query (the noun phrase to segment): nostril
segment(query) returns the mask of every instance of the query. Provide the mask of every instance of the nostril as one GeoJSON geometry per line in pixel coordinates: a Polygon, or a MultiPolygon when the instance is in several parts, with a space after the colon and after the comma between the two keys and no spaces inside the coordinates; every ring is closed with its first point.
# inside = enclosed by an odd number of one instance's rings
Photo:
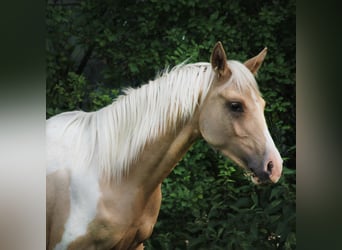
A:
{"type": "Polygon", "coordinates": [[[267,170],[270,174],[272,172],[273,164],[273,163],[271,160],[267,165],[267,170]]]}

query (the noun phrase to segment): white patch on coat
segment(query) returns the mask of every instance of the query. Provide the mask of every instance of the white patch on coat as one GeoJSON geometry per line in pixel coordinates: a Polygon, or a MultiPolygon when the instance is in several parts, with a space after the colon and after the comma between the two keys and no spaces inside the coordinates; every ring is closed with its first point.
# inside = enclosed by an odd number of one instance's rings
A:
{"type": "Polygon", "coordinates": [[[97,175],[93,172],[87,171],[82,173],[73,171],[71,174],[70,189],[70,213],[66,223],[64,227],[65,230],[63,234],[61,242],[56,245],[55,250],[62,250],[67,249],[68,245],[77,239],[77,238],[86,234],[89,223],[95,218],[97,209],[97,205],[101,195],[97,175]]]}

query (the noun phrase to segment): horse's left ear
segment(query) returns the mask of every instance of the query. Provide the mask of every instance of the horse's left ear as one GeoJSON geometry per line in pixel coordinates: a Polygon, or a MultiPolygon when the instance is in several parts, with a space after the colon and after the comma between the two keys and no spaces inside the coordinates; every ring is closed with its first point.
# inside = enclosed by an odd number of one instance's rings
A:
{"type": "Polygon", "coordinates": [[[214,48],[210,59],[213,70],[216,72],[219,78],[224,77],[226,77],[230,75],[230,71],[227,63],[227,59],[226,54],[224,50],[221,42],[217,42],[214,48]]]}
{"type": "Polygon", "coordinates": [[[246,61],[244,64],[254,75],[256,75],[267,53],[267,48],[265,47],[258,55],[246,61]]]}

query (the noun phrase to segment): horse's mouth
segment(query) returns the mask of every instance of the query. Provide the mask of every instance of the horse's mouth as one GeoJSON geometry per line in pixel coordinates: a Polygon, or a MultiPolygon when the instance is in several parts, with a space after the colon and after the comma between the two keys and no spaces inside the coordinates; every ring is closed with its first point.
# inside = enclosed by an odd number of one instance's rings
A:
{"type": "Polygon", "coordinates": [[[263,180],[258,177],[254,172],[248,169],[246,170],[246,174],[245,174],[248,178],[249,176],[251,180],[255,185],[266,184],[270,182],[269,180],[263,180]]]}
{"type": "Polygon", "coordinates": [[[249,165],[245,163],[247,162],[242,160],[237,161],[236,159],[235,163],[244,169],[245,173],[246,176],[251,178],[251,181],[256,185],[258,185],[263,184],[268,182],[266,181],[262,181],[255,173],[252,169],[247,166],[249,165]]]}
{"type": "Polygon", "coordinates": [[[258,185],[263,183],[265,182],[263,182],[258,178],[260,177],[257,177],[253,172],[251,176],[251,180],[254,184],[258,185]]]}
{"type": "Polygon", "coordinates": [[[259,174],[260,176],[257,175],[253,169],[253,168],[250,167],[249,160],[246,158],[239,158],[232,155],[228,151],[217,149],[221,151],[223,155],[232,160],[239,166],[243,169],[245,170],[245,175],[248,177],[250,177],[252,182],[257,185],[270,183],[271,182],[268,176],[267,177],[263,176],[262,175],[261,173],[259,174]]]}

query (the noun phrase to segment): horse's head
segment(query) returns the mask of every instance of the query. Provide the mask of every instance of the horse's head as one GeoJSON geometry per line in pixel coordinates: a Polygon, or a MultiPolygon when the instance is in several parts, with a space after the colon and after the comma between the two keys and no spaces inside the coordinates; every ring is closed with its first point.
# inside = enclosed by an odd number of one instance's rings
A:
{"type": "Polygon", "coordinates": [[[244,168],[249,169],[252,173],[252,179],[254,183],[260,183],[268,181],[277,182],[281,176],[282,170],[282,159],[271,137],[265,120],[264,113],[265,102],[259,92],[254,76],[261,65],[266,53],[266,48],[256,56],[250,59],[243,64],[238,62],[232,61],[227,62],[226,55],[221,43],[217,43],[211,56],[211,64],[216,75],[211,88],[200,111],[199,124],[200,131],[204,139],[215,148],[244,168]]]}

